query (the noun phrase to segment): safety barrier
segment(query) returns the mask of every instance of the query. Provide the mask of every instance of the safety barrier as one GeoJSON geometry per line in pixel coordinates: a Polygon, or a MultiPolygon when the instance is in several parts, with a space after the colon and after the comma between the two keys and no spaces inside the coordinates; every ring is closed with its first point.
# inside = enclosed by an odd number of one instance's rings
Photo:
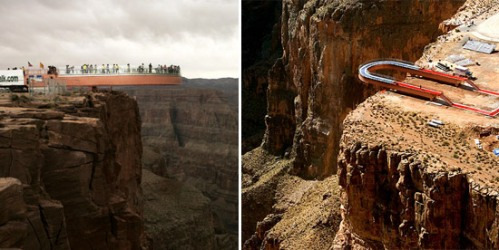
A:
{"type": "Polygon", "coordinates": [[[419,87],[408,83],[400,82],[396,81],[390,77],[370,72],[373,71],[383,69],[389,69],[396,70],[408,73],[432,80],[436,82],[449,84],[457,87],[466,83],[473,87],[474,91],[483,94],[499,96],[499,93],[493,91],[480,89],[477,85],[467,78],[443,73],[427,69],[422,68],[414,64],[398,60],[386,59],[372,61],[362,65],[359,68],[359,79],[364,82],[399,91],[405,93],[431,99],[439,98],[444,101],[450,106],[471,111],[490,116],[496,116],[499,112],[499,108],[492,111],[487,111],[453,102],[440,91],[434,90],[420,86],[419,87]]]}

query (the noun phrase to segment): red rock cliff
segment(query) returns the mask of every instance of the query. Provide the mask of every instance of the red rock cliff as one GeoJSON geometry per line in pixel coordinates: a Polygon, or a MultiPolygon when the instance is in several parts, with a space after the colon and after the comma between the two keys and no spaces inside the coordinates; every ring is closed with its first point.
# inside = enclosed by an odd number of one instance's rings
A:
{"type": "Polygon", "coordinates": [[[0,206],[5,206],[0,221],[0,247],[14,247],[28,249],[138,249],[146,247],[143,227],[141,190],[141,165],[142,147],[140,133],[140,119],[136,102],[123,94],[111,92],[80,96],[56,97],[52,99],[41,97],[30,98],[25,96],[1,96],[0,127],[0,176],[6,178],[0,178],[0,206]]]}
{"type": "Polygon", "coordinates": [[[236,79],[186,79],[182,86],[171,86],[160,88],[138,88],[125,90],[130,96],[134,96],[139,104],[142,120],[142,136],[144,147],[144,168],[151,171],[144,180],[146,202],[145,207],[146,228],[153,241],[163,243],[160,249],[173,249],[183,247],[198,249],[202,248],[233,249],[237,244],[237,219],[238,170],[237,165],[238,145],[237,103],[238,99],[236,79]],[[178,202],[174,205],[162,205],[162,200],[174,198],[178,202]],[[177,190],[174,194],[170,191],[151,192],[161,187],[165,190],[177,190]],[[149,185],[149,179],[155,183],[149,185]]]}
{"type": "Polygon", "coordinates": [[[301,175],[310,178],[315,177],[322,178],[336,172],[336,165],[342,128],[341,124],[347,113],[367,97],[375,92],[371,89],[363,86],[357,78],[357,68],[363,62],[377,58],[390,57],[413,61],[420,57],[424,47],[439,35],[438,27],[441,22],[454,14],[464,1],[445,0],[441,1],[370,1],[356,0],[344,1],[328,0],[292,1],[283,1],[281,35],[283,50],[283,57],[277,61],[270,72],[268,95],[268,111],[265,120],[267,127],[263,147],[274,154],[281,154],[286,150],[293,151],[295,157],[295,171],[301,175]]]}
{"type": "MultiPolygon", "coordinates": [[[[430,109],[422,111],[418,108],[399,108],[401,103],[393,103],[389,98],[395,94],[373,96],[366,101],[345,120],[338,166],[339,183],[342,189],[341,203],[343,220],[335,240],[335,248],[358,247],[380,249],[495,249],[499,248],[499,215],[498,174],[496,168],[499,164],[499,160],[490,152],[475,149],[472,140],[484,132],[475,132],[467,126],[447,120],[445,127],[438,130],[433,130],[418,122],[441,113],[443,108],[436,108],[437,114],[430,109]],[[471,156],[472,161],[467,163],[464,156],[459,157],[457,151],[471,156]],[[378,119],[385,120],[387,123],[378,123],[378,119]],[[418,136],[413,138],[414,130],[418,136]],[[404,127],[399,132],[398,126],[404,127]]],[[[489,119],[472,114],[462,113],[478,124],[490,124],[489,119]]],[[[495,137],[499,131],[497,124],[492,122],[492,127],[481,129],[495,137]]],[[[403,100],[414,106],[422,100],[403,100]]],[[[486,134],[481,140],[486,140],[486,134]]]]}
{"type": "MultiPolygon", "coordinates": [[[[281,35],[284,56],[277,60],[270,71],[268,80],[266,130],[262,146],[265,151],[276,155],[276,159],[255,159],[259,149],[246,154],[243,160],[243,239],[248,249],[271,248],[323,249],[331,246],[336,231],[338,210],[334,207],[324,213],[332,215],[318,222],[307,220],[293,229],[300,230],[300,236],[290,234],[289,223],[303,218],[292,218],[299,212],[305,214],[311,211],[308,200],[299,198],[288,207],[279,206],[280,200],[287,195],[295,197],[289,190],[280,190],[279,184],[287,181],[284,172],[310,179],[325,179],[324,182],[332,182],[330,189],[318,189],[324,192],[339,189],[328,177],[336,174],[344,119],[357,105],[377,91],[371,87],[366,87],[357,79],[357,67],[366,61],[378,58],[391,57],[414,61],[421,57],[424,48],[440,35],[439,26],[441,22],[455,14],[464,1],[412,1],[365,1],[359,0],[343,1],[329,0],[291,1],[282,2],[281,35]],[[303,235],[322,235],[327,230],[320,230],[325,224],[331,237],[324,236],[317,242],[303,235]],[[279,165],[286,162],[286,167],[274,170],[274,165],[279,165]],[[314,227],[303,226],[310,222],[314,227]]],[[[337,203],[338,196],[334,195],[329,200],[326,195],[323,202],[313,204],[320,207],[326,202],[337,203]]],[[[309,192],[297,187],[298,192],[309,192]]],[[[321,186],[310,181],[311,185],[321,186]]]]}

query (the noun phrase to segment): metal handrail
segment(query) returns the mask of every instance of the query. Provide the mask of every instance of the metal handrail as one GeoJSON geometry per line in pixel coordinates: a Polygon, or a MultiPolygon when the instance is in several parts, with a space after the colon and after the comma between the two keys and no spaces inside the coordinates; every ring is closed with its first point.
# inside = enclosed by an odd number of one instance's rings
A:
{"type": "MultiPolygon", "coordinates": [[[[65,67],[57,67],[57,73],[62,76],[77,75],[126,75],[149,74],[156,74],[177,76],[181,76],[181,70],[176,71],[172,69],[162,69],[158,67],[153,67],[150,73],[149,67],[144,65],[144,69],[140,66],[130,66],[130,68],[126,65],[119,65],[119,70],[113,69],[112,65],[109,65],[109,70],[106,65],[103,69],[102,65],[97,65],[97,69],[93,68],[91,71],[89,67],[85,70],[81,69],[81,66],[68,69],[64,66],[65,67]]],[[[48,69],[34,68],[26,68],[25,71],[26,75],[43,75],[48,73],[48,69]]]]}
{"type": "Polygon", "coordinates": [[[421,68],[417,66],[412,63],[407,62],[398,60],[387,59],[385,60],[377,60],[369,62],[364,64],[359,67],[359,72],[362,76],[372,80],[374,80],[382,82],[389,84],[393,84],[396,82],[392,79],[389,79],[383,76],[376,74],[370,72],[369,69],[370,68],[374,66],[381,65],[392,65],[404,68],[415,70],[420,70],[421,68]]]}
{"type": "Polygon", "coordinates": [[[102,65],[97,65],[97,70],[94,66],[91,70],[89,67],[85,70],[78,68],[74,67],[73,69],[66,69],[66,67],[58,67],[58,71],[59,75],[108,75],[112,74],[114,75],[129,74],[127,75],[136,74],[163,74],[170,75],[179,76],[181,75],[180,70],[177,72],[172,69],[168,70],[162,69],[159,67],[153,67],[151,71],[150,71],[148,66],[141,67],[141,66],[133,66],[128,67],[127,65],[119,65],[117,70],[110,64],[108,69],[106,64],[103,68],[102,65]]]}

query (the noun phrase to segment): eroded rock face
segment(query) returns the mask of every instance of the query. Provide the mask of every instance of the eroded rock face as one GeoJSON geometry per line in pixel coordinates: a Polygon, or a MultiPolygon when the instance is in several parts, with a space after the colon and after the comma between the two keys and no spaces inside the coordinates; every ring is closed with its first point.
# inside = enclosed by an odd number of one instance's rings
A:
{"type": "MultiPolygon", "coordinates": [[[[456,109],[426,105],[424,100],[387,92],[374,95],[361,104],[345,118],[338,165],[338,176],[342,191],[343,221],[335,240],[334,248],[437,249],[499,249],[499,201],[497,175],[498,158],[491,152],[497,143],[498,124],[496,119],[456,109]],[[435,129],[429,128],[426,123],[436,117],[445,121],[445,126],[435,129]],[[475,139],[483,140],[484,148],[475,146],[475,139]]],[[[440,37],[426,49],[419,63],[436,58],[444,58],[454,50],[460,51],[461,45],[455,37],[467,37],[457,30],[440,37]]],[[[453,18],[456,22],[472,22],[484,19],[498,3],[469,0],[453,18]],[[486,11],[480,11],[484,4],[489,5],[486,11]]],[[[495,73],[484,68],[478,68],[482,79],[495,73]]],[[[482,59],[483,65],[495,65],[482,59]]]]}
{"type": "MultiPolygon", "coordinates": [[[[201,192],[209,202],[197,198],[197,193],[193,193],[195,199],[202,202],[196,205],[192,202],[186,204],[193,205],[192,213],[195,218],[205,218],[213,223],[206,223],[198,225],[187,220],[187,224],[181,226],[189,235],[203,237],[202,234],[190,234],[198,230],[215,233],[212,238],[216,236],[217,242],[234,247],[237,245],[237,229],[238,215],[237,211],[238,191],[238,121],[237,114],[238,110],[237,79],[226,79],[224,80],[211,80],[208,84],[186,79],[182,86],[169,86],[165,88],[147,89],[127,89],[126,91],[130,96],[134,96],[139,104],[143,123],[142,128],[142,137],[144,145],[144,168],[151,170],[154,174],[171,179],[166,185],[174,185],[171,183],[188,183],[201,192]],[[228,243],[224,243],[228,235],[230,239],[228,243]],[[200,207],[204,209],[193,209],[200,207]]],[[[180,237],[175,237],[166,245],[174,248],[181,245],[194,247],[205,240],[186,242],[193,245],[185,245],[186,241],[182,241],[180,237]]],[[[183,194],[187,197],[189,190],[185,190],[183,194]]],[[[161,234],[157,234],[159,240],[163,241],[161,234]]],[[[224,247],[218,245],[213,248],[220,249],[224,247]]],[[[178,218],[185,218],[180,212],[178,218]]],[[[177,234],[179,229],[174,229],[177,234]]],[[[180,219],[176,223],[182,223],[180,219]]]]}
{"type": "MultiPolygon", "coordinates": [[[[0,226],[0,232],[22,236],[16,241],[0,241],[0,247],[18,247],[26,249],[137,249],[145,247],[145,239],[143,227],[141,191],[140,187],[142,146],[140,135],[140,119],[136,102],[123,94],[113,92],[80,96],[60,97],[51,104],[37,98],[21,107],[9,102],[6,95],[0,97],[3,106],[0,116],[0,176],[18,179],[16,195],[23,197],[25,208],[15,208],[26,213],[14,220],[18,226],[14,229],[6,228],[10,223],[0,226]]],[[[21,206],[19,202],[11,202],[12,206],[21,206]]]]}
{"type": "Polygon", "coordinates": [[[145,219],[145,224],[148,235],[153,239],[153,249],[216,249],[216,241],[215,237],[213,216],[209,198],[205,197],[200,191],[187,182],[181,182],[156,175],[145,168],[143,171],[143,182],[144,198],[146,201],[144,205],[145,219]]]}
{"type": "Polygon", "coordinates": [[[282,57],[282,48],[280,38],[281,1],[242,1],[242,69],[243,73],[242,84],[242,111],[244,115],[242,118],[242,151],[243,154],[261,144],[265,130],[264,118],[267,111],[266,93],[268,86],[268,73],[277,58],[282,57]]]}
{"type": "Polygon", "coordinates": [[[28,231],[28,225],[25,223],[27,215],[26,210],[26,205],[23,198],[22,183],[17,179],[8,177],[10,178],[0,178],[0,246],[11,247],[16,247],[18,248],[24,245],[23,243],[28,231]]]}
{"type": "Polygon", "coordinates": [[[341,123],[349,111],[375,91],[361,84],[357,77],[357,69],[360,64],[372,59],[390,57],[413,61],[420,57],[424,47],[439,34],[439,23],[453,15],[464,1],[447,0],[443,1],[368,1],[356,0],[346,1],[328,0],[292,1],[283,1],[281,37],[284,52],[283,57],[276,62],[270,73],[268,93],[268,111],[265,121],[267,127],[263,147],[275,154],[281,154],[290,147],[296,156],[295,167],[296,172],[305,177],[315,177],[322,178],[335,172],[341,132],[341,123]]]}
{"type": "Polygon", "coordinates": [[[340,184],[345,194],[342,198],[343,212],[342,230],[336,235],[335,247],[357,247],[399,249],[417,248],[432,249],[460,249],[464,248],[495,249],[499,247],[498,225],[499,221],[499,197],[496,191],[481,188],[469,180],[466,175],[460,172],[436,172],[428,171],[422,163],[414,159],[410,153],[388,151],[380,146],[367,147],[359,142],[345,145],[341,151],[338,174],[340,184]]]}

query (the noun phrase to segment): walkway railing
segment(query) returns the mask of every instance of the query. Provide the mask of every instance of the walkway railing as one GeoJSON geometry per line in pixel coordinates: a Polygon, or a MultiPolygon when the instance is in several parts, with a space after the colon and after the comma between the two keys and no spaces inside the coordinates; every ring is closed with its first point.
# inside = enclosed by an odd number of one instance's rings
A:
{"type": "MultiPolygon", "coordinates": [[[[140,66],[129,67],[126,65],[122,66],[121,64],[118,69],[112,67],[112,65],[102,67],[102,65],[98,65],[96,69],[95,67],[85,69],[81,69],[81,67],[68,68],[64,67],[57,67],[57,73],[62,76],[77,75],[120,75],[153,74],[158,74],[176,76],[181,76],[180,68],[166,68],[154,67],[150,70],[147,66],[142,67],[140,66]]],[[[48,69],[34,68],[25,68],[25,74],[31,76],[39,76],[44,75],[48,73],[48,69]]]]}
{"type": "Polygon", "coordinates": [[[87,69],[76,68],[57,67],[59,76],[80,75],[121,75],[154,74],[158,74],[176,76],[181,76],[180,70],[170,69],[166,69],[158,67],[154,67],[150,70],[148,66],[143,68],[139,66],[135,67],[122,66],[120,65],[118,69],[112,67],[112,65],[102,67],[98,65],[97,68],[93,67],[92,68],[88,67],[87,69]]]}

